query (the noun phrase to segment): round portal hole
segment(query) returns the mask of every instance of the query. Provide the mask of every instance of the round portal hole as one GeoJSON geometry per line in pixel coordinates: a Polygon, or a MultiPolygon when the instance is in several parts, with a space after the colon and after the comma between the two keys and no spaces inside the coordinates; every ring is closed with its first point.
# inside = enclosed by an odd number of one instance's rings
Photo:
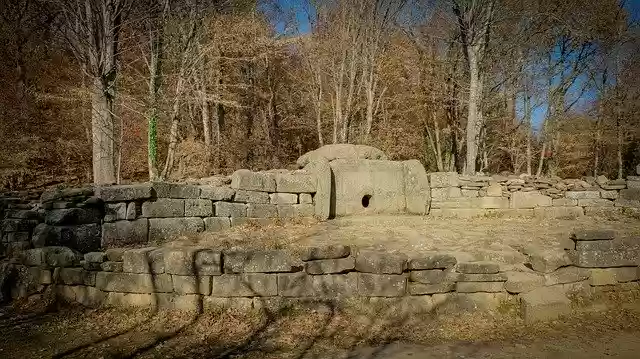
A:
{"type": "Polygon", "coordinates": [[[362,197],[362,205],[365,209],[366,208],[369,206],[371,198],[371,195],[366,195],[362,197]]]}

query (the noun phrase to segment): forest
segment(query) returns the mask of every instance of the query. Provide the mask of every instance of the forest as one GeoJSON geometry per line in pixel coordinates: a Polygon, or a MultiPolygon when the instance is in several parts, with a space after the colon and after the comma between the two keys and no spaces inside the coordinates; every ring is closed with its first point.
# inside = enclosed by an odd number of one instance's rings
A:
{"type": "Polygon", "coordinates": [[[299,0],[2,0],[0,8],[0,189],[30,188],[59,182],[109,184],[136,181],[179,180],[229,174],[240,167],[255,170],[293,167],[296,157],[323,145],[340,143],[365,144],[382,149],[392,160],[419,159],[428,171],[456,171],[463,174],[504,173],[567,177],[599,176],[618,178],[634,175],[640,160],[640,6],[630,0],[299,0]]]}

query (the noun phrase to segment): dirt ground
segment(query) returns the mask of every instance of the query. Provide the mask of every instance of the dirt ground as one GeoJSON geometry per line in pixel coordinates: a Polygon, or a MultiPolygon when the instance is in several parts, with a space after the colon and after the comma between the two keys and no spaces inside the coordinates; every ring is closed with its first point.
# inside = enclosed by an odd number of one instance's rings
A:
{"type": "Polygon", "coordinates": [[[296,309],[269,316],[249,315],[233,312],[201,315],[173,312],[96,310],[67,308],[50,312],[19,314],[5,309],[0,316],[0,358],[240,358],[244,359],[271,358],[339,359],[470,358],[636,358],[640,348],[640,313],[623,311],[588,314],[554,322],[527,326],[514,317],[485,314],[463,314],[447,319],[430,317],[410,318],[387,314],[345,315],[326,308],[320,310],[296,309]]]}
{"type": "Polygon", "coordinates": [[[388,251],[402,252],[409,255],[434,250],[450,252],[466,260],[492,260],[509,264],[523,263],[524,257],[520,251],[524,247],[532,244],[544,247],[561,247],[563,241],[568,241],[573,229],[612,229],[616,231],[618,239],[640,242],[640,220],[632,217],[610,218],[584,217],[574,220],[563,219],[509,218],[483,217],[468,219],[449,219],[413,216],[369,216],[340,218],[324,222],[299,221],[292,223],[276,223],[268,225],[252,223],[220,232],[205,232],[196,237],[183,238],[166,245],[200,244],[209,247],[226,249],[235,248],[252,248],[295,249],[300,247],[335,243],[352,245],[361,248],[372,248],[388,251]]]}

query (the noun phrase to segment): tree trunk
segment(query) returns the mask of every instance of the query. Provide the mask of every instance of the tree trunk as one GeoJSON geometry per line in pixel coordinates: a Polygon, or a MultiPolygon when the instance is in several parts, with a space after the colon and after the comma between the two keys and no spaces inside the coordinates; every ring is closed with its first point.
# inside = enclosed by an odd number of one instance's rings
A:
{"type": "Polygon", "coordinates": [[[623,141],[621,121],[619,115],[617,115],[616,118],[617,141],[617,153],[618,175],[618,179],[623,179],[623,158],[622,154],[623,146],[623,141]]]}
{"type": "Polygon", "coordinates": [[[467,147],[464,173],[468,175],[475,175],[478,149],[478,141],[480,125],[479,108],[479,103],[481,88],[478,59],[475,49],[469,48],[469,59],[470,81],[468,107],[468,116],[466,128],[466,145],[467,147]]]}
{"type": "Polygon", "coordinates": [[[157,145],[157,125],[159,117],[159,109],[158,96],[162,81],[162,60],[164,55],[163,40],[163,22],[159,25],[156,33],[151,29],[150,41],[151,49],[150,70],[149,93],[148,135],[147,149],[149,180],[155,182],[158,178],[157,155],[158,150],[157,145]]]}
{"type": "Polygon", "coordinates": [[[99,79],[95,79],[92,91],[92,113],[93,167],[93,175],[94,183],[99,185],[106,184],[113,184],[117,182],[115,158],[115,140],[116,136],[115,131],[113,109],[113,97],[109,92],[109,86],[105,84],[99,79]]]}

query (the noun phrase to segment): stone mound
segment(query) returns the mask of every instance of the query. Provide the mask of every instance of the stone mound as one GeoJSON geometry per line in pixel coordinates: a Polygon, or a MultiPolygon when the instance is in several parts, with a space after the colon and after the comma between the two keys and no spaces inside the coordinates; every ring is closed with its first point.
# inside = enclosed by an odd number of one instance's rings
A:
{"type": "Polygon", "coordinates": [[[370,146],[363,145],[341,144],[333,144],[331,145],[326,145],[318,149],[306,153],[300,157],[296,162],[299,167],[302,168],[308,164],[314,162],[325,160],[329,162],[338,159],[347,159],[351,160],[360,159],[387,160],[388,158],[385,153],[378,149],[370,146]]]}

